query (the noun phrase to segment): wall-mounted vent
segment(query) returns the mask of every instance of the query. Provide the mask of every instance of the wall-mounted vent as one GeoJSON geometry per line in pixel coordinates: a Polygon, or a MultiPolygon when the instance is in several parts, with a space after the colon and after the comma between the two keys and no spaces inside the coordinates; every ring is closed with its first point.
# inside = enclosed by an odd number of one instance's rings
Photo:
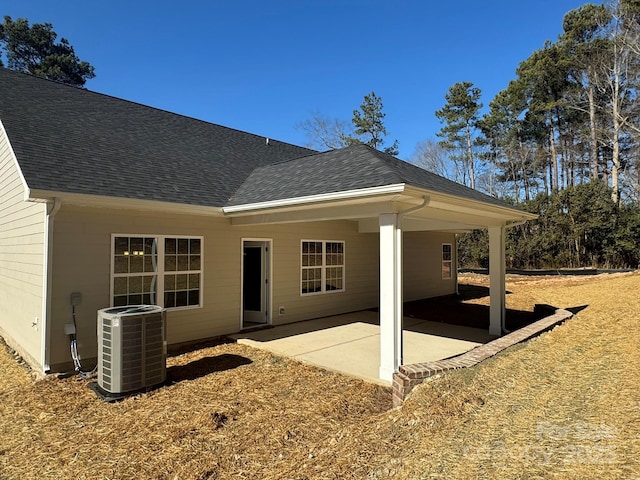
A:
{"type": "Polygon", "coordinates": [[[165,312],[162,307],[149,305],[136,305],[103,309],[98,311],[98,386],[110,394],[126,393],[151,387],[163,383],[166,379],[166,331],[165,312]]]}

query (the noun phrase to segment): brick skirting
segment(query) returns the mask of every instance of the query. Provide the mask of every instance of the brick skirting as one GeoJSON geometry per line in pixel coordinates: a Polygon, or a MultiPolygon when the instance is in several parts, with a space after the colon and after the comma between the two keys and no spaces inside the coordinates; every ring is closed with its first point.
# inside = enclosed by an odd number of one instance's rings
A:
{"type": "Polygon", "coordinates": [[[475,365],[518,343],[525,341],[564,322],[574,316],[571,312],[546,305],[535,305],[535,312],[548,313],[549,315],[535,322],[496,339],[486,344],[477,347],[465,353],[448,359],[425,363],[421,363],[399,366],[399,372],[394,374],[393,381],[393,406],[400,406],[415,386],[421,383],[427,378],[444,371],[470,367],[475,365]]]}

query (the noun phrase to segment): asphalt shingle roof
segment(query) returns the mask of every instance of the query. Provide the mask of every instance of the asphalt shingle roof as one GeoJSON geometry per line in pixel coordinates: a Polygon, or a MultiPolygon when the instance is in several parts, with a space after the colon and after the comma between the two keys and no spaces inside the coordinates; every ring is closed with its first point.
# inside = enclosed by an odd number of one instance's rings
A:
{"type": "Polygon", "coordinates": [[[267,145],[264,137],[205,122],[127,101],[0,68],[0,116],[28,185],[33,189],[162,201],[197,205],[222,206],[256,167],[309,154],[312,150],[273,140],[267,145]]]}
{"type": "Polygon", "coordinates": [[[38,190],[129,198],[218,207],[254,203],[402,183],[500,206],[512,207],[498,200],[363,145],[358,145],[322,153],[263,137],[82,89],[68,86],[0,68],[0,116],[29,188],[38,190]]]}
{"type": "Polygon", "coordinates": [[[403,183],[413,186],[504,207],[514,208],[499,200],[408,163],[364,145],[356,145],[341,149],[309,155],[305,157],[257,168],[247,179],[230,200],[228,205],[238,205],[329,193],[403,183]]]}

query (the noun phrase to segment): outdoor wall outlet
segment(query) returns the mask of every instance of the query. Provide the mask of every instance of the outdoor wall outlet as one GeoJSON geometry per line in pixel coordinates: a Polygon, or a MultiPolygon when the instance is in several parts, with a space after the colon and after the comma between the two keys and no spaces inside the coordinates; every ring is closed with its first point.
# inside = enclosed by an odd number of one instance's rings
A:
{"type": "Polygon", "coordinates": [[[285,308],[284,306],[280,306],[279,309],[279,315],[284,315],[285,313],[285,308]]]}
{"type": "Polygon", "coordinates": [[[76,331],[74,324],[65,324],[64,327],[64,331],[65,335],[75,335],[76,331]]]}

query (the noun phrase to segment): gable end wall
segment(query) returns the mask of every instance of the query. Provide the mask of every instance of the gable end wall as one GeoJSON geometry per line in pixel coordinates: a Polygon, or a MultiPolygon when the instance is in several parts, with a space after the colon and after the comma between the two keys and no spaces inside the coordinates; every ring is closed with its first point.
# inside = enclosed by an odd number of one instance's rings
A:
{"type": "Polygon", "coordinates": [[[24,201],[25,187],[12,150],[2,124],[0,122],[0,334],[10,346],[20,354],[35,368],[42,370],[42,348],[44,264],[46,205],[24,201]]]}

